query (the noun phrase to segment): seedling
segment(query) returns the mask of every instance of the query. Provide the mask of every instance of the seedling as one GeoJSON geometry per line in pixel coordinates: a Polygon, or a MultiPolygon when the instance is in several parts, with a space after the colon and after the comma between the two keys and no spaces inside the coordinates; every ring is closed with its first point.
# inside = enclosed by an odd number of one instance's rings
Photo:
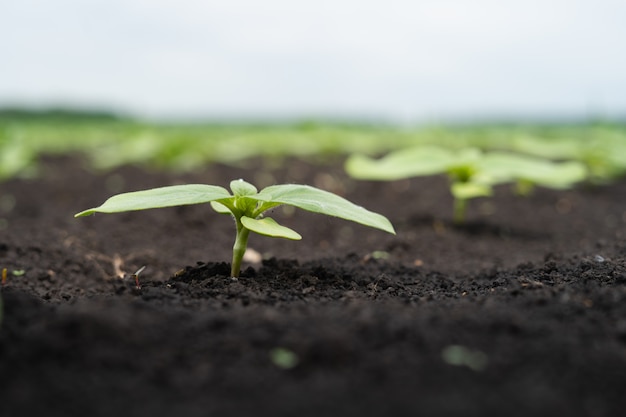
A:
{"type": "Polygon", "coordinates": [[[473,350],[461,345],[448,345],[442,352],[442,358],[447,364],[455,366],[466,366],[474,371],[483,371],[486,367],[488,363],[488,356],[483,352],[479,350],[473,350]]]}
{"type": "MultiPolygon", "coordinates": [[[[8,282],[8,270],[7,268],[3,268],[0,275],[0,285],[5,286],[8,282]]],[[[15,277],[23,276],[24,275],[26,271],[24,270],[14,270],[10,273],[15,277]]]]}
{"type": "Polygon", "coordinates": [[[467,148],[456,152],[445,148],[433,146],[420,146],[420,147],[405,149],[393,152],[380,159],[376,160],[360,155],[354,155],[346,161],[346,170],[352,177],[360,179],[383,180],[394,180],[420,176],[427,176],[446,173],[450,181],[450,191],[454,199],[454,222],[460,224],[464,222],[468,200],[479,197],[487,197],[492,195],[492,187],[497,181],[486,172],[481,165],[482,154],[480,150],[472,148],[467,148]]]}
{"type": "Polygon", "coordinates": [[[454,198],[454,222],[459,224],[464,222],[467,203],[470,199],[478,197],[490,197],[493,193],[493,186],[504,183],[515,183],[519,194],[528,194],[536,184],[549,188],[566,189],[586,178],[587,172],[583,164],[575,161],[563,162],[555,162],[545,159],[517,154],[501,152],[492,152],[484,153],[477,149],[471,148],[454,151],[439,147],[429,146],[416,147],[393,152],[378,160],[358,155],[349,158],[346,163],[346,170],[352,176],[359,179],[392,180],[445,173],[450,179],[450,190],[454,198]]]}
{"type": "Polygon", "coordinates": [[[292,369],[297,366],[300,360],[297,354],[290,350],[282,347],[276,347],[269,351],[270,358],[273,364],[279,368],[286,370],[292,369]]]}
{"type": "Polygon", "coordinates": [[[229,214],[235,219],[236,233],[231,266],[231,277],[239,277],[241,263],[245,252],[250,232],[270,237],[277,237],[300,241],[301,237],[296,231],[279,224],[271,218],[264,215],[268,210],[281,205],[287,205],[313,212],[341,218],[395,234],[395,229],[386,217],[370,211],[332,193],[308,185],[287,184],[270,186],[258,191],[255,186],[239,178],[230,182],[231,193],[221,186],[198,184],[176,185],[120,194],[111,197],[100,206],[77,213],[75,217],[91,215],[97,212],[112,213],[187,205],[209,203],[217,213],[229,214]]]}
{"type": "Polygon", "coordinates": [[[137,290],[141,289],[141,286],[139,280],[139,274],[145,270],[146,266],[143,266],[140,268],[133,274],[131,276],[135,281],[135,285],[137,290]]]}

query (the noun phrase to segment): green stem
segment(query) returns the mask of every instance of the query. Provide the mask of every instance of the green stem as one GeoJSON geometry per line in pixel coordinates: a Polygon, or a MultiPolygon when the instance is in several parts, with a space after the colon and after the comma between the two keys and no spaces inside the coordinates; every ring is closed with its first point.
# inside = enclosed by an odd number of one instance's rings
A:
{"type": "Polygon", "coordinates": [[[459,225],[463,224],[465,220],[465,216],[467,204],[467,199],[455,198],[454,201],[454,211],[453,218],[454,224],[459,225]]]}
{"type": "Polygon", "coordinates": [[[239,218],[236,218],[237,236],[233,248],[233,254],[231,266],[231,277],[235,278],[239,277],[242,260],[245,253],[247,247],[247,243],[250,230],[244,227],[239,218]]]}
{"type": "Polygon", "coordinates": [[[529,196],[532,192],[534,188],[534,184],[532,182],[523,180],[518,180],[515,185],[515,191],[517,195],[524,196],[529,196]]]}

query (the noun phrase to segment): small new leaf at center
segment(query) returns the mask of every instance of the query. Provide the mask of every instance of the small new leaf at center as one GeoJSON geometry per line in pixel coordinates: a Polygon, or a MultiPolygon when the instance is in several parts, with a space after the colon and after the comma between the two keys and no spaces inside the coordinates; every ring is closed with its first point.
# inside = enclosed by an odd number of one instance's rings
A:
{"type": "Polygon", "coordinates": [[[242,216],[241,219],[243,226],[252,231],[261,235],[272,237],[279,237],[294,240],[300,240],[303,238],[298,233],[291,229],[281,225],[271,218],[268,217],[260,219],[254,219],[246,216],[242,216]]]}
{"type": "Polygon", "coordinates": [[[475,182],[456,182],[451,185],[451,191],[454,197],[460,199],[469,199],[479,197],[488,197],[492,195],[493,191],[492,187],[488,184],[483,184],[475,182]]]}

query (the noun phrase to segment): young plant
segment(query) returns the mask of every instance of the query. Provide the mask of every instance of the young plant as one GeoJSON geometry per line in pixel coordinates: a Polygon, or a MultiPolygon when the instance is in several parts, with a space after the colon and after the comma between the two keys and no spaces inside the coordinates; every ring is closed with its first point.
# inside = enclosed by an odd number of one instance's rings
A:
{"type": "Polygon", "coordinates": [[[220,186],[200,184],[193,184],[170,186],[120,194],[111,197],[100,206],[77,213],[75,217],[86,216],[97,212],[112,213],[187,205],[206,203],[210,203],[213,209],[219,213],[229,214],[234,218],[236,227],[236,236],[232,254],[231,277],[238,277],[243,257],[246,250],[250,231],[265,236],[298,240],[302,237],[295,231],[279,224],[271,218],[263,216],[266,211],[281,205],[289,205],[312,212],[337,217],[395,234],[395,229],[386,217],[370,211],[332,193],[306,185],[289,184],[269,186],[259,191],[251,184],[240,179],[231,181],[230,186],[232,193],[220,186]]]}
{"type": "Polygon", "coordinates": [[[498,181],[486,174],[481,165],[482,153],[479,149],[468,148],[457,151],[435,146],[422,146],[395,151],[377,160],[360,155],[354,155],[346,161],[346,170],[350,176],[360,179],[381,180],[393,180],[440,174],[446,174],[450,181],[450,191],[454,199],[453,218],[455,223],[459,224],[464,223],[468,200],[475,198],[492,196],[492,186],[498,181]]]}
{"type": "Polygon", "coordinates": [[[378,160],[356,155],[346,161],[346,170],[352,176],[360,179],[391,180],[444,173],[450,178],[450,191],[454,198],[454,222],[459,224],[464,222],[467,203],[471,198],[492,196],[494,185],[506,183],[515,183],[519,194],[528,194],[535,185],[558,189],[567,189],[586,178],[587,172],[584,165],[577,161],[555,162],[545,159],[525,155],[502,152],[482,152],[477,149],[470,148],[454,151],[439,147],[424,146],[393,152],[378,160]]]}

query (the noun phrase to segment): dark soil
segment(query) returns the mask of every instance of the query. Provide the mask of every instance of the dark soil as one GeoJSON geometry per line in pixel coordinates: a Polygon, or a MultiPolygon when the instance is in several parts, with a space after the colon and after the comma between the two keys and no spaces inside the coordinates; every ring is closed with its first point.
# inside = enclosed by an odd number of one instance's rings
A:
{"type": "Polygon", "coordinates": [[[626,182],[561,191],[539,189],[527,199],[515,196],[506,188],[498,189],[495,199],[472,201],[466,227],[451,226],[451,200],[443,177],[388,183],[360,182],[347,179],[338,160],[325,166],[301,161],[251,161],[240,167],[213,165],[192,174],[165,174],[127,166],[108,173],[92,173],[76,158],[44,159],[39,179],[13,180],[0,185],[0,267],[9,270],[2,292],[4,315],[0,328],[0,416],[14,416],[436,416],[621,416],[626,408],[626,182]],[[264,256],[263,264],[247,264],[239,281],[228,278],[234,225],[204,205],[74,219],[73,213],[99,204],[112,193],[186,182],[222,184],[241,177],[262,186],[277,182],[307,183],[335,192],[390,218],[398,231],[397,237],[338,219],[297,211],[276,210],[273,217],[303,234],[303,241],[295,242],[252,236],[249,245],[264,256]],[[131,274],[145,265],[137,290],[131,274]],[[283,364],[280,352],[294,359],[283,364]]]}

